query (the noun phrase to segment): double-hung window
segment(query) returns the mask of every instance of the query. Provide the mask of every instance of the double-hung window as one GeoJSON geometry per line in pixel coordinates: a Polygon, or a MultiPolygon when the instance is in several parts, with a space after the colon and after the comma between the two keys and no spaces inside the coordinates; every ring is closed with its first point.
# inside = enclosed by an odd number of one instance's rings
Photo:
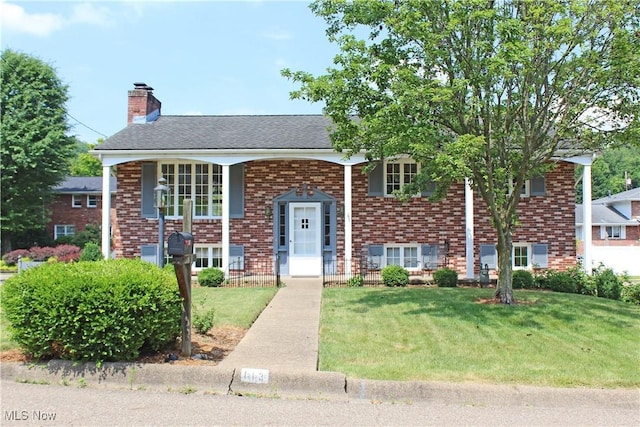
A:
{"type": "Polygon", "coordinates": [[[625,239],[625,226],[601,226],[601,239],[625,239]]]}
{"type": "Polygon", "coordinates": [[[168,204],[167,216],[182,216],[183,200],[189,198],[194,200],[194,218],[220,217],[222,213],[222,167],[218,165],[205,163],[162,163],[161,168],[161,173],[166,179],[171,192],[171,199],[168,204]]]}
{"type": "Polygon", "coordinates": [[[195,252],[195,258],[194,267],[197,269],[211,268],[214,267],[218,268],[222,268],[222,251],[221,247],[211,246],[195,246],[194,250],[195,252]]]}
{"type": "Polygon", "coordinates": [[[399,265],[407,269],[415,269],[419,268],[418,246],[386,246],[386,265],[399,265]]]}
{"type": "Polygon", "coordinates": [[[90,208],[96,208],[98,204],[98,196],[96,195],[87,195],[87,207],[90,208]]]}
{"type": "Polygon", "coordinates": [[[513,269],[527,269],[530,267],[529,256],[529,245],[523,244],[513,244],[513,269]]]}
{"type": "Polygon", "coordinates": [[[78,208],[82,207],[82,197],[83,196],[74,194],[73,196],[72,194],[72,207],[74,208],[78,208]]]}
{"type": "Polygon", "coordinates": [[[411,183],[414,179],[418,172],[418,164],[409,159],[402,159],[392,162],[387,162],[385,172],[385,195],[393,195],[395,191],[400,191],[404,185],[411,183]]]}
{"type": "Polygon", "coordinates": [[[54,230],[54,239],[57,239],[63,236],[71,236],[75,235],[75,225],[55,225],[54,230]]]}

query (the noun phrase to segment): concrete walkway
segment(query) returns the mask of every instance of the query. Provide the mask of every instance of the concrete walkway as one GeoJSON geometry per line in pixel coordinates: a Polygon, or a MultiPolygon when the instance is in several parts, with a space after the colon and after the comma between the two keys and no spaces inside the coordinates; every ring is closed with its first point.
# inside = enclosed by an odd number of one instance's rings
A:
{"type": "Polygon", "coordinates": [[[284,285],[257,319],[237,346],[217,367],[224,369],[233,369],[240,370],[244,368],[261,369],[293,373],[298,372],[312,372],[317,370],[318,357],[319,323],[321,305],[322,285],[322,278],[283,278],[284,285]]]}

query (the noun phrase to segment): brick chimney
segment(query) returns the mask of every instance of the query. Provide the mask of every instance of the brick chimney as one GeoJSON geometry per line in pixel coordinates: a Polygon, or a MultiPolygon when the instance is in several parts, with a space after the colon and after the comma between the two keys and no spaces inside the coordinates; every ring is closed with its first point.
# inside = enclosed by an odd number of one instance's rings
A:
{"type": "Polygon", "coordinates": [[[128,115],[127,124],[133,124],[146,123],[155,121],[160,116],[161,106],[161,102],[154,97],[153,92],[153,88],[144,83],[134,83],[134,89],[128,91],[128,115]]]}

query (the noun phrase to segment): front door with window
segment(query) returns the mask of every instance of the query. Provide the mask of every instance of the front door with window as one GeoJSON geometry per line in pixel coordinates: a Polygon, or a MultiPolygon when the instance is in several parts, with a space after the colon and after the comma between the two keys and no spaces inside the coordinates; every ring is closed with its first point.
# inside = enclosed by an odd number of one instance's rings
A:
{"type": "Polygon", "coordinates": [[[293,276],[318,276],[322,274],[322,262],[321,239],[322,226],[321,225],[321,203],[289,203],[289,274],[293,276]]]}

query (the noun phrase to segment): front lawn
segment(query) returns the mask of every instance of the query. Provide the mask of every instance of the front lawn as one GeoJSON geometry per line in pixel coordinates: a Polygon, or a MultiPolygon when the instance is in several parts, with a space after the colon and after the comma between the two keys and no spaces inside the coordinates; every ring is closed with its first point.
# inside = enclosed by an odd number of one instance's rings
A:
{"type": "Polygon", "coordinates": [[[516,291],[516,298],[522,304],[510,306],[482,303],[482,299],[491,299],[494,291],[490,289],[462,288],[335,288],[324,290],[322,311],[319,365],[321,370],[343,372],[351,377],[390,380],[464,381],[570,387],[640,387],[640,306],[588,296],[540,291],[516,291]]]}
{"type": "Polygon", "coordinates": [[[192,314],[205,313],[212,307],[215,313],[214,318],[214,322],[215,326],[233,326],[247,330],[278,291],[278,287],[244,288],[202,287],[194,287],[192,290],[192,314]]]}

